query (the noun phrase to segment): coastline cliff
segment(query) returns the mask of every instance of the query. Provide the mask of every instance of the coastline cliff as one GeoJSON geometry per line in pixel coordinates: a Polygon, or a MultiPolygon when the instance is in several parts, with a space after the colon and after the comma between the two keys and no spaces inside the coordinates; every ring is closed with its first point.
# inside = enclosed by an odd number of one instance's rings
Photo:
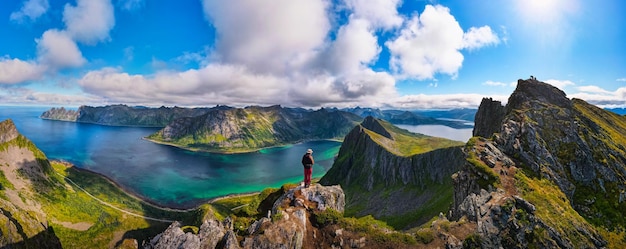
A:
{"type": "Polygon", "coordinates": [[[200,116],[183,118],[175,120],[159,131],[147,137],[151,141],[177,146],[185,149],[220,152],[242,152],[258,150],[262,148],[295,143],[308,140],[333,139],[341,139],[361,118],[356,115],[342,111],[321,109],[316,111],[311,111],[299,109],[285,108],[278,106],[263,107],[253,106],[244,108],[235,108],[224,110],[212,110],[200,116]]]}
{"type": "Polygon", "coordinates": [[[62,108],[52,108],[41,115],[42,119],[56,120],[114,126],[128,126],[151,127],[163,127],[176,119],[184,117],[189,117],[201,115],[212,109],[228,109],[231,107],[222,106],[218,106],[211,108],[192,108],[170,107],[151,108],[141,107],[131,107],[124,105],[110,105],[101,107],[81,106],[77,110],[73,110],[62,108]]]}
{"type": "Polygon", "coordinates": [[[348,214],[358,216],[371,215],[388,223],[397,228],[408,228],[420,225],[438,214],[447,210],[452,201],[452,186],[451,175],[459,170],[464,161],[462,150],[462,143],[440,138],[431,137],[402,130],[385,121],[368,116],[362,123],[354,128],[345,138],[335,162],[332,167],[319,182],[323,184],[340,184],[346,192],[348,214]]]}

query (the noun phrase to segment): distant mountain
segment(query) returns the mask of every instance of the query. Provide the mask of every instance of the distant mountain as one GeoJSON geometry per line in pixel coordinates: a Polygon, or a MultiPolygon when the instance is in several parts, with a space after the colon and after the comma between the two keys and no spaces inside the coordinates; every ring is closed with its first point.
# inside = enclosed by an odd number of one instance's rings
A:
{"type": "Polygon", "coordinates": [[[568,99],[564,92],[550,85],[532,78],[528,80],[519,80],[516,88],[505,107],[500,102],[484,98],[476,114],[474,136],[466,145],[467,160],[459,172],[454,175],[454,203],[450,216],[452,222],[467,222],[476,225],[475,232],[478,239],[472,239],[477,247],[485,248],[624,248],[626,241],[623,237],[626,223],[626,117],[599,108],[579,99],[568,99]]]}
{"type": "Polygon", "coordinates": [[[81,106],[76,111],[63,108],[53,108],[43,113],[40,118],[46,119],[98,124],[102,125],[121,126],[161,127],[165,127],[169,123],[174,120],[183,117],[189,117],[201,115],[212,109],[230,109],[230,107],[224,106],[218,106],[211,108],[192,108],[170,107],[151,108],[141,107],[131,107],[124,105],[111,105],[102,107],[81,106]]]}
{"type": "Polygon", "coordinates": [[[370,214],[400,229],[411,228],[422,224],[441,212],[446,212],[452,202],[453,185],[451,178],[452,174],[459,170],[464,161],[464,155],[461,149],[464,143],[408,132],[380,119],[367,117],[362,123],[354,128],[344,139],[337,158],[332,167],[319,182],[323,184],[340,184],[346,193],[346,211],[348,215],[364,216],[370,214]]]}
{"type": "Polygon", "coordinates": [[[626,115],[626,108],[606,108],[606,110],[613,112],[620,115],[626,115]]]}
{"type": "Polygon", "coordinates": [[[372,108],[365,108],[358,107],[354,108],[345,108],[341,110],[353,113],[364,118],[370,116],[388,121],[393,124],[414,125],[421,125],[432,124],[443,125],[455,128],[470,128],[474,126],[471,123],[476,110],[468,109],[457,109],[445,111],[428,111],[384,110],[372,108]]]}
{"type": "Polygon", "coordinates": [[[217,109],[211,110],[204,114],[199,116],[176,119],[158,132],[149,136],[148,139],[159,143],[164,143],[187,149],[222,152],[238,152],[251,151],[273,146],[296,143],[301,141],[321,139],[341,139],[362,119],[358,116],[351,113],[335,110],[322,109],[315,111],[300,109],[284,108],[280,106],[261,107],[254,106],[243,108],[217,109]]]}

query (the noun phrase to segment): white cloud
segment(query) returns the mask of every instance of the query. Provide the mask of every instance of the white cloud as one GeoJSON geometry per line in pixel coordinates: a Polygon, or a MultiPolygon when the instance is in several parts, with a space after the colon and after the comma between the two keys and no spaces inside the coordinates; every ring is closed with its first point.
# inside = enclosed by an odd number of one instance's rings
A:
{"type": "Polygon", "coordinates": [[[45,67],[40,65],[35,62],[31,61],[23,61],[17,58],[12,59],[4,57],[0,57],[0,84],[15,84],[35,80],[42,78],[45,71],[45,67]]]}
{"type": "Polygon", "coordinates": [[[275,104],[276,100],[285,99],[288,84],[281,78],[274,77],[270,75],[261,75],[252,73],[240,66],[214,64],[197,70],[193,69],[181,72],[161,72],[149,77],[141,75],[131,75],[114,68],[107,68],[89,72],[80,79],[79,83],[85,92],[104,97],[113,102],[148,104],[157,104],[162,103],[186,105],[212,105],[225,103],[234,105],[259,104],[275,104]]]}
{"type": "Polygon", "coordinates": [[[569,97],[582,99],[590,103],[598,106],[602,108],[626,108],[626,87],[622,87],[618,88],[614,91],[609,91],[597,86],[584,86],[576,88],[581,92],[572,94],[568,94],[569,97]]]}
{"type": "Polygon", "coordinates": [[[226,1],[216,0],[203,0],[203,6],[204,12],[217,31],[216,52],[215,56],[224,63],[245,65],[251,70],[262,73],[272,72],[281,74],[290,71],[292,62],[299,57],[304,56],[319,48],[323,45],[330,28],[330,23],[326,12],[329,2],[322,0],[275,0],[270,2],[249,0],[226,1]]]}
{"type": "Polygon", "coordinates": [[[562,80],[551,79],[544,81],[544,82],[556,87],[562,90],[566,87],[570,85],[575,85],[575,83],[569,80],[562,80]]]}
{"type": "Polygon", "coordinates": [[[493,32],[489,26],[484,26],[479,28],[471,27],[463,36],[463,47],[472,50],[480,48],[485,46],[492,45],[497,45],[500,41],[497,35],[493,32]]]}
{"type": "Polygon", "coordinates": [[[390,64],[393,70],[401,76],[419,79],[432,79],[436,73],[443,73],[455,77],[462,64],[464,57],[460,50],[465,48],[476,49],[486,45],[497,44],[497,36],[486,26],[479,28],[470,28],[469,33],[464,33],[458,22],[450,13],[448,7],[427,5],[421,15],[416,15],[406,22],[398,37],[385,43],[391,53],[390,64]]]}
{"type": "Polygon", "coordinates": [[[110,0],[77,0],[77,5],[73,6],[66,3],[63,14],[63,20],[65,23],[68,34],[75,40],[87,44],[94,44],[98,42],[109,40],[109,31],[114,27],[115,23],[114,10],[110,0]]]}
{"type": "Polygon", "coordinates": [[[318,59],[325,68],[336,74],[353,73],[363,68],[368,64],[374,62],[381,50],[376,37],[371,31],[369,22],[363,19],[351,18],[347,24],[341,27],[338,32],[337,36],[335,40],[327,51],[320,53],[318,59]]]}
{"type": "Polygon", "coordinates": [[[48,0],[28,0],[24,2],[19,11],[11,13],[10,17],[10,21],[23,22],[27,20],[34,21],[47,12],[50,6],[49,5],[48,0]]]}
{"type": "MultiPolygon", "coordinates": [[[[405,109],[440,109],[463,108],[478,108],[482,100],[486,96],[481,94],[452,94],[430,95],[420,94],[418,95],[406,95],[389,101],[391,107],[405,109]]],[[[504,105],[507,101],[509,96],[501,95],[497,95],[493,96],[488,96],[496,100],[500,100],[504,105]]]]}
{"type": "Polygon", "coordinates": [[[463,57],[459,50],[463,48],[463,31],[453,16],[449,14],[449,9],[438,5],[437,6],[427,5],[425,9],[420,16],[416,15],[409,20],[401,31],[401,35],[393,41],[389,41],[385,43],[390,50],[392,57],[390,61],[391,66],[398,72],[419,79],[428,79],[433,78],[434,74],[438,72],[454,75],[462,65],[463,57]]]}
{"type": "Polygon", "coordinates": [[[25,104],[42,105],[40,104],[71,106],[77,106],[87,104],[100,105],[104,102],[99,97],[82,94],[78,95],[53,93],[39,92],[31,89],[20,87],[15,88],[8,88],[3,91],[0,91],[0,103],[7,104],[17,104],[21,105],[25,104]]]}
{"type": "Polygon", "coordinates": [[[482,84],[482,85],[489,86],[494,86],[501,87],[510,86],[511,84],[512,83],[507,84],[507,83],[491,81],[492,80],[489,80],[483,83],[482,84]]]}
{"type": "Polygon", "coordinates": [[[575,88],[579,91],[582,92],[593,93],[606,94],[610,94],[611,92],[597,86],[590,85],[588,86],[582,86],[575,88]]]}
{"type": "Polygon", "coordinates": [[[398,13],[397,8],[401,1],[399,0],[345,0],[348,8],[352,9],[355,18],[360,18],[368,20],[371,23],[373,27],[378,28],[389,29],[400,26],[403,22],[403,18],[398,13]]]}
{"type": "Polygon", "coordinates": [[[36,40],[37,44],[37,50],[39,62],[44,65],[48,66],[53,69],[57,69],[69,67],[78,67],[83,65],[86,61],[83,57],[75,42],[70,38],[66,32],[55,30],[49,30],[43,33],[41,38],[36,40]]]}
{"type": "Polygon", "coordinates": [[[620,78],[618,79],[615,80],[621,82],[626,82],[626,78],[620,78]]]}

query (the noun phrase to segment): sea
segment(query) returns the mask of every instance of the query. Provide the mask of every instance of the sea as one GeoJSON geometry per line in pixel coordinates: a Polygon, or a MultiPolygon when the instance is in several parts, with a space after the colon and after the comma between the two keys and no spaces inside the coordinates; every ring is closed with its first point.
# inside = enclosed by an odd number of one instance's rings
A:
{"type": "MultiPolygon", "coordinates": [[[[158,130],[157,128],[121,127],[48,120],[44,120],[38,117],[50,107],[14,107],[0,106],[0,121],[11,118],[19,132],[34,142],[50,159],[68,161],[77,167],[89,170],[106,176],[131,193],[158,205],[174,208],[191,208],[214,198],[227,195],[254,192],[271,187],[279,187],[286,183],[298,183],[302,181],[303,169],[300,162],[303,154],[309,148],[313,149],[316,163],[313,172],[313,177],[322,177],[330,168],[341,146],[340,142],[327,140],[313,141],[284,146],[268,148],[255,152],[235,154],[226,154],[189,151],[166,145],[156,144],[142,139],[158,130]]],[[[460,141],[467,141],[471,135],[471,129],[461,136],[447,129],[458,130],[443,126],[430,126],[425,127],[415,126],[405,126],[401,128],[426,134],[441,131],[441,136],[460,141]]]]}

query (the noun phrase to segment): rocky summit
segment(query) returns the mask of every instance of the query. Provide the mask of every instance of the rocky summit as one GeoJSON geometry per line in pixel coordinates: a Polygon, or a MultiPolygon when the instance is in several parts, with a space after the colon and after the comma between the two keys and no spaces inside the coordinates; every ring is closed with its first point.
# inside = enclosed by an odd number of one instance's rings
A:
{"type": "Polygon", "coordinates": [[[483,99],[476,116],[475,136],[465,146],[466,162],[459,172],[454,175],[454,205],[449,215],[452,220],[466,219],[477,225],[476,232],[479,239],[473,241],[483,248],[618,248],[626,242],[619,236],[626,226],[626,139],[626,118],[576,99],[570,100],[560,89],[534,79],[519,80],[517,88],[510,97],[506,106],[490,99],[483,99]]]}

